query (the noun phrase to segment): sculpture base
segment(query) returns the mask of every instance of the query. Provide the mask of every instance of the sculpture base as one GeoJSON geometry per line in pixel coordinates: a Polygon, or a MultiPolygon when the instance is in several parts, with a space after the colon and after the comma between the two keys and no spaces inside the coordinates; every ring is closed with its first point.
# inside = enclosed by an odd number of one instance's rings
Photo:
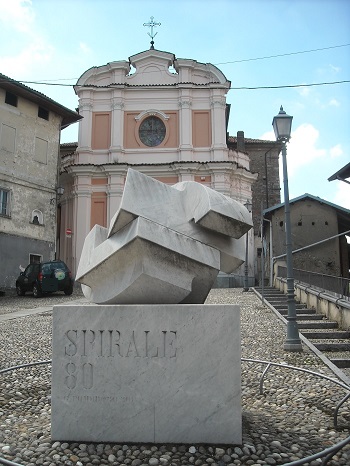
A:
{"type": "Polygon", "coordinates": [[[52,411],[52,440],[129,443],[186,443],[241,444],[242,438],[241,403],[240,342],[240,315],[238,306],[227,305],[78,305],[55,306],[53,313],[52,411]]]}

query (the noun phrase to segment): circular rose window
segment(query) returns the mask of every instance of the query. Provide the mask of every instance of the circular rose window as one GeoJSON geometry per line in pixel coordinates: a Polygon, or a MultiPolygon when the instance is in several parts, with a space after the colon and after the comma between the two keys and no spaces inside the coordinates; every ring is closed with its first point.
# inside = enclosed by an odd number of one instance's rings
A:
{"type": "Polygon", "coordinates": [[[139,137],[142,143],[149,147],[153,147],[157,146],[162,143],[165,137],[166,133],[166,129],[165,125],[161,119],[155,116],[151,116],[142,121],[139,128],[139,137]]]}

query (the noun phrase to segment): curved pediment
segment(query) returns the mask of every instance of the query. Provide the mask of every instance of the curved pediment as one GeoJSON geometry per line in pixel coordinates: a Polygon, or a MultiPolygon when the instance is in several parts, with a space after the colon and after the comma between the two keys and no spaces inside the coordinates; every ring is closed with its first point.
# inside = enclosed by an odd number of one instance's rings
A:
{"type": "Polygon", "coordinates": [[[172,86],[187,84],[194,86],[201,86],[214,85],[229,89],[230,83],[222,72],[215,66],[209,63],[201,63],[191,59],[177,59],[172,53],[151,49],[139,53],[129,57],[129,61],[119,61],[111,62],[99,67],[93,67],[86,71],[77,81],[77,86],[94,86],[101,87],[117,85],[136,86],[172,86]],[[132,67],[135,67],[135,72],[131,73],[132,67]]]}

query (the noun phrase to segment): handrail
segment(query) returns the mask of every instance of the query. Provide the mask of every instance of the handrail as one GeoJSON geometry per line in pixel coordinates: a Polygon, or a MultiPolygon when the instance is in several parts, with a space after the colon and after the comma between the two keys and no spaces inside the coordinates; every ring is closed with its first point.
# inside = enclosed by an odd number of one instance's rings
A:
{"type": "MultiPolygon", "coordinates": [[[[326,274],[317,272],[294,268],[293,271],[294,280],[300,283],[304,283],[307,287],[311,286],[317,288],[323,292],[335,294],[334,299],[349,299],[350,291],[350,279],[345,277],[326,274]],[[321,279],[322,283],[319,283],[321,279]]],[[[286,278],[286,267],[279,264],[276,277],[286,278]]]]}
{"type": "MultiPolygon", "coordinates": [[[[260,378],[259,388],[260,394],[264,394],[263,385],[265,377],[270,368],[276,366],[283,368],[301,371],[327,380],[340,386],[349,392],[338,404],[335,409],[334,418],[334,425],[337,426],[337,415],[340,407],[346,400],[350,398],[350,387],[342,382],[327,376],[304,368],[278,363],[256,359],[241,358],[241,362],[249,362],[267,365],[260,378]]],[[[285,463],[285,466],[300,466],[311,461],[321,458],[324,458],[322,466],[326,465],[331,458],[346,445],[350,444],[350,436],[336,444],[318,453],[289,463],[285,463]]],[[[52,363],[52,360],[47,360],[43,361],[40,361],[18,365],[3,369],[0,370],[0,375],[14,370],[29,367],[52,363]]],[[[0,464],[7,466],[23,466],[23,465],[6,459],[0,456],[0,464]]]]}

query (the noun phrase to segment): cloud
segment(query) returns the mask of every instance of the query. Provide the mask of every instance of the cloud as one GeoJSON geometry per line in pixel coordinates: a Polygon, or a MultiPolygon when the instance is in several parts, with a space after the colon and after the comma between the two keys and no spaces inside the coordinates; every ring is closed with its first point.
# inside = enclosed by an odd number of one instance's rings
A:
{"type": "Polygon", "coordinates": [[[32,0],[0,0],[0,9],[1,13],[0,17],[0,21],[4,27],[11,25],[11,28],[15,28],[17,31],[24,32],[30,32],[31,26],[35,19],[35,15],[32,8],[32,0]]]}
{"type": "Polygon", "coordinates": [[[79,46],[80,51],[86,54],[90,53],[91,51],[90,47],[85,43],[80,41],[79,46]]]}
{"type": "Polygon", "coordinates": [[[337,100],[333,98],[333,100],[332,98],[329,102],[329,106],[333,106],[338,107],[340,106],[339,100],[338,102],[337,100]]]}
{"type": "Polygon", "coordinates": [[[337,74],[341,71],[341,68],[339,67],[337,67],[331,64],[329,64],[329,68],[337,74]]]}
{"type": "MultiPolygon", "coordinates": [[[[294,131],[292,131],[292,136],[287,148],[288,156],[287,167],[288,165],[288,176],[291,177],[297,172],[297,170],[304,166],[312,163],[318,159],[324,158],[327,154],[327,150],[323,149],[318,149],[316,146],[319,136],[319,132],[312,124],[302,124],[294,131]]],[[[261,138],[262,139],[274,140],[275,138],[273,131],[264,134],[261,138]]]]}
{"type": "Polygon", "coordinates": [[[36,24],[36,19],[31,0],[0,0],[0,26],[2,30],[2,34],[11,35],[15,38],[7,49],[8,55],[2,55],[0,58],[0,68],[2,72],[16,79],[27,79],[32,73],[46,65],[50,62],[54,53],[54,47],[50,44],[42,33],[38,32],[39,29],[36,24]]]}
{"type": "Polygon", "coordinates": [[[340,144],[336,144],[338,145],[332,147],[329,152],[330,152],[331,159],[332,158],[341,157],[339,156],[343,155],[343,151],[341,146],[340,144]]]}
{"type": "Polygon", "coordinates": [[[350,185],[342,181],[336,180],[332,181],[331,182],[331,183],[335,183],[336,189],[335,193],[331,201],[333,203],[343,207],[350,210],[350,185]]]}
{"type": "Polygon", "coordinates": [[[38,38],[25,47],[16,55],[0,57],[0,68],[4,74],[16,79],[27,79],[31,72],[37,70],[38,66],[41,66],[50,61],[54,52],[54,48],[48,44],[44,43],[38,38]]]}
{"type": "Polygon", "coordinates": [[[311,89],[310,87],[299,87],[301,88],[297,88],[297,92],[303,97],[308,97],[310,95],[311,89]]]}

